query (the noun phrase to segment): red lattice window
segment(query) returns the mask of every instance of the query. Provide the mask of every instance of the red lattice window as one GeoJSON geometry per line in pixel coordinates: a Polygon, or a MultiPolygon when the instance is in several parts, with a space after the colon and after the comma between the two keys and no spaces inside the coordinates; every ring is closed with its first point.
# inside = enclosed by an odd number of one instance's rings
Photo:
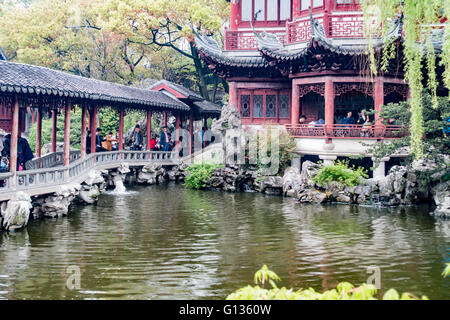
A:
{"type": "Polygon", "coordinates": [[[266,121],[280,120],[287,121],[290,117],[290,90],[288,89],[250,90],[243,89],[239,91],[240,101],[240,113],[243,118],[248,118],[255,119],[257,124],[258,123],[266,121]]]}
{"type": "Polygon", "coordinates": [[[250,97],[252,96],[248,95],[241,95],[240,98],[241,102],[240,104],[240,108],[241,116],[245,118],[249,118],[250,116],[250,101],[251,101],[250,97]]]}

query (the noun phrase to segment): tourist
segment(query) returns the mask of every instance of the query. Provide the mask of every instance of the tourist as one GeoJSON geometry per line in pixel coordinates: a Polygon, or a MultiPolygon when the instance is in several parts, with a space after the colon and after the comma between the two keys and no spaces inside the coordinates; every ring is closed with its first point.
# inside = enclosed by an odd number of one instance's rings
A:
{"type": "Polygon", "coordinates": [[[397,123],[396,119],[392,118],[389,118],[388,121],[388,125],[396,125],[397,123]]]}
{"type": "Polygon", "coordinates": [[[89,154],[91,153],[91,131],[89,130],[87,131],[86,142],[86,153],[89,154]]]}
{"type": "Polygon", "coordinates": [[[320,118],[320,119],[316,121],[316,125],[324,125],[325,123],[324,119],[320,118]]]}
{"type": "Polygon", "coordinates": [[[202,148],[205,148],[206,147],[206,143],[205,139],[206,131],[207,129],[204,127],[202,127],[201,136],[202,148]]]}
{"type": "Polygon", "coordinates": [[[359,117],[357,121],[357,124],[363,125],[367,122],[368,122],[369,117],[366,115],[366,111],[364,108],[359,115],[359,117]]]}
{"type": "Polygon", "coordinates": [[[348,110],[347,115],[343,120],[343,124],[352,125],[356,124],[355,123],[355,120],[353,116],[353,112],[348,110]]]}
{"type": "Polygon", "coordinates": [[[157,143],[156,137],[153,133],[151,136],[150,145],[150,150],[155,150],[157,143]]]}
{"type": "Polygon", "coordinates": [[[137,124],[133,133],[132,139],[133,143],[132,146],[132,150],[138,151],[142,150],[143,144],[143,135],[140,128],[139,124],[137,124]]]}
{"type": "Polygon", "coordinates": [[[170,139],[169,140],[169,135],[167,132],[167,127],[163,127],[162,130],[163,130],[160,136],[160,144],[162,151],[168,151],[169,147],[169,143],[170,139]]]}
{"type": "Polygon", "coordinates": [[[299,120],[299,124],[303,125],[306,124],[307,117],[305,115],[301,115],[299,120]]]}
{"type": "Polygon", "coordinates": [[[102,152],[107,151],[104,147],[103,149],[102,142],[101,133],[102,129],[101,128],[97,128],[96,131],[96,135],[95,139],[96,145],[96,152],[102,152]]]}
{"type": "MultiPolygon", "coordinates": [[[[31,169],[30,164],[31,166],[31,161],[34,157],[34,156],[27,140],[21,137],[19,132],[17,148],[17,166],[16,170],[21,171],[27,169],[31,169]]],[[[10,155],[11,138],[11,134],[7,134],[3,139],[3,148],[1,152],[2,156],[9,159],[10,155]]]]}
{"type": "Polygon", "coordinates": [[[450,131],[450,117],[448,117],[446,121],[446,123],[443,127],[443,133],[444,137],[447,137],[449,135],[450,131]]]}
{"type": "Polygon", "coordinates": [[[112,151],[112,142],[118,141],[116,140],[118,139],[114,139],[112,135],[112,132],[109,132],[102,143],[102,147],[107,150],[110,151],[112,151]]]}

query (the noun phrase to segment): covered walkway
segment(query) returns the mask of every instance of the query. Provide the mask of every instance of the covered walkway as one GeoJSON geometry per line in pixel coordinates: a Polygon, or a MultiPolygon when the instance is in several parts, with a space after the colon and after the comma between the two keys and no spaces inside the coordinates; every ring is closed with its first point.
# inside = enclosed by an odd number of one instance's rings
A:
{"type": "MultiPolygon", "coordinates": [[[[158,91],[141,89],[82,77],[42,67],[4,61],[0,61],[0,106],[1,114],[6,116],[0,124],[4,130],[11,133],[9,163],[9,173],[0,173],[0,201],[8,200],[11,193],[20,190],[25,190],[31,195],[49,193],[62,184],[82,181],[91,169],[108,169],[120,166],[123,162],[137,166],[144,165],[150,162],[173,165],[178,163],[178,152],[151,152],[147,141],[147,151],[125,151],[123,146],[124,122],[125,113],[130,110],[144,111],[147,115],[147,123],[151,123],[152,113],[159,112],[165,115],[170,114],[176,118],[176,143],[179,136],[178,131],[182,126],[183,119],[194,119],[193,108],[177,98],[158,91]],[[110,107],[119,112],[118,151],[87,154],[86,137],[89,129],[94,137],[97,126],[97,115],[99,108],[110,107]],[[31,161],[31,170],[18,171],[18,140],[24,129],[23,120],[27,112],[36,111],[36,158],[31,161]],[[82,114],[80,151],[70,151],[71,113],[76,108],[81,108],[82,114]],[[51,153],[41,157],[42,137],[42,121],[43,115],[51,116],[52,126],[51,153]],[[57,114],[64,114],[64,152],[56,152],[57,114]]],[[[90,150],[96,150],[96,139],[92,138],[90,150]]],[[[190,130],[191,138],[194,132],[190,130]]],[[[151,135],[146,135],[149,141],[151,135]]]]}

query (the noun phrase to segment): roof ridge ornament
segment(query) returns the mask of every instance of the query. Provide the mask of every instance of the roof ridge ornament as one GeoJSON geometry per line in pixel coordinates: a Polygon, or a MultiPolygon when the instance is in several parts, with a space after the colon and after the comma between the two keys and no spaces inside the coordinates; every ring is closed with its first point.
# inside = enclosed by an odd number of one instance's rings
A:
{"type": "MultiPolygon", "coordinates": [[[[256,32],[251,19],[250,24],[250,25],[257,41],[258,49],[258,50],[269,49],[281,49],[285,46],[283,44],[278,38],[275,34],[269,33],[265,31],[263,31],[260,33],[256,32]]],[[[259,11],[255,13],[254,19],[256,20],[259,13],[261,13],[261,9],[259,11]]]]}
{"type": "Polygon", "coordinates": [[[309,6],[309,12],[311,29],[311,33],[312,39],[318,39],[322,40],[327,39],[323,25],[321,24],[313,18],[311,6],[309,6]]]}

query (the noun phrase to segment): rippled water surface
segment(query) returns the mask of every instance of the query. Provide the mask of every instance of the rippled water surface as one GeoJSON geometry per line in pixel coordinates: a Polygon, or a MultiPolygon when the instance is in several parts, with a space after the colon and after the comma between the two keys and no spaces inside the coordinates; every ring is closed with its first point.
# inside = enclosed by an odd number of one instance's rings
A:
{"type": "Polygon", "coordinates": [[[131,188],[134,192],[128,195],[103,194],[97,206],[80,206],[72,208],[69,216],[65,218],[31,222],[26,230],[13,234],[0,234],[0,299],[30,299],[223,299],[231,292],[252,282],[254,272],[265,263],[283,279],[282,285],[298,288],[312,287],[318,290],[335,286],[340,281],[359,283],[367,281],[367,266],[377,266],[381,269],[382,290],[394,287],[400,290],[427,295],[431,298],[450,299],[450,279],[444,280],[441,275],[445,262],[450,262],[450,221],[435,219],[428,215],[428,207],[413,207],[397,209],[382,209],[341,205],[319,206],[299,204],[290,199],[253,193],[236,194],[216,192],[185,190],[182,186],[171,185],[131,188]],[[66,286],[68,266],[79,266],[81,273],[81,290],[69,290],[66,286]]]}

